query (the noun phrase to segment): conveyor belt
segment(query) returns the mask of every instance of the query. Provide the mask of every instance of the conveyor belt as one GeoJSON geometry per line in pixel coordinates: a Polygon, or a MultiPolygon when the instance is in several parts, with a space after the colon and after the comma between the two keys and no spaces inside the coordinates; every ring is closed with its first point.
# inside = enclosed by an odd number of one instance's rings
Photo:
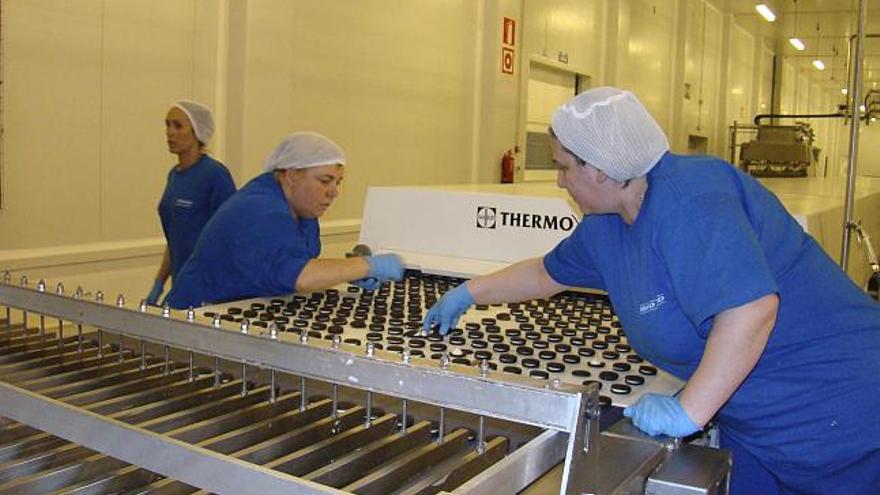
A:
{"type": "MultiPolygon", "coordinates": [[[[600,437],[600,409],[597,383],[571,385],[559,380],[497,372],[483,359],[477,367],[409,352],[420,348],[415,334],[401,353],[378,345],[379,341],[345,342],[339,332],[313,328],[299,332],[278,331],[280,321],[236,319],[234,310],[208,317],[145,306],[127,308],[123,297],[108,305],[99,291],[94,301],[84,300],[82,291],[66,297],[60,284],[53,295],[42,281],[34,291],[24,282],[14,287],[5,276],[0,291],[0,369],[0,414],[9,418],[0,425],[0,494],[74,493],[79,494],[275,493],[296,494],[550,494],[611,493],[645,486],[651,476],[681,457],[686,473],[709,472],[705,479],[718,485],[730,463],[723,455],[708,463],[671,453],[662,442],[625,429],[600,437]]],[[[353,307],[355,320],[384,310],[375,298],[369,312],[353,307]]],[[[389,312],[389,335],[393,336],[396,312],[389,312]]],[[[313,296],[298,308],[312,312],[313,296]]],[[[340,318],[344,313],[326,313],[321,318],[340,318]]],[[[413,310],[406,323],[413,328],[416,317],[413,310]]]]}
{"type": "MultiPolygon", "coordinates": [[[[54,333],[40,338],[36,330],[26,332],[19,326],[0,336],[0,374],[4,382],[102,415],[226,455],[354,493],[436,493],[454,488],[505,455],[509,447],[506,437],[491,438],[477,452],[475,432],[458,427],[441,435],[430,421],[410,421],[403,431],[399,415],[374,408],[368,424],[365,407],[314,396],[303,406],[299,391],[278,391],[271,404],[269,386],[248,384],[244,394],[240,379],[224,374],[216,384],[213,369],[197,368],[190,378],[189,366],[147,355],[143,369],[136,349],[124,349],[121,357],[118,345],[105,343],[99,359],[95,332],[85,335],[81,351],[76,337],[65,337],[60,348],[54,333]]],[[[0,430],[0,494],[99,493],[196,493],[197,489],[17,423],[11,421],[0,430]]]]}

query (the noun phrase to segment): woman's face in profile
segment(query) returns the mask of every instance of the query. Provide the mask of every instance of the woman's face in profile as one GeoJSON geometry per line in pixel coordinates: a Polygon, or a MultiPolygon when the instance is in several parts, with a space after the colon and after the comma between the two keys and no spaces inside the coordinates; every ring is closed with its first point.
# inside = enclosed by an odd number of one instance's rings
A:
{"type": "Polygon", "coordinates": [[[183,111],[176,107],[172,107],[167,113],[165,118],[166,136],[167,145],[170,153],[180,155],[192,150],[193,148],[197,149],[201,146],[195,136],[193,128],[187,116],[183,111]]]}

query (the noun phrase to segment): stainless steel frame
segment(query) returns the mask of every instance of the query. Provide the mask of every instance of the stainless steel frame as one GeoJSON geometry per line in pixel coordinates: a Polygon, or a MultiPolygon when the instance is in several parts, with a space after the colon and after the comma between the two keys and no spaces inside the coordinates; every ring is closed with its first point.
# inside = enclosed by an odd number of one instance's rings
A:
{"type": "MultiPolygon", "coordinates": [[[[6,283],[0,285],[0,304],[121,335],[255,366],[484,416],[527,424],[549,430],[495,466],[503,473],[517,473],[500,477],[513,493],[524,488],[551,467],[564,460],[560,495],[578,494],[591,483],[590,474],[598,472],[598,387],[576,387],[555,383],[548,385],[537,380],[452,365],[438,367],[432,361],[413,359],[324,340],[302,340],[289,334],[251,333],[253,327],[201,321],[188,312],[141,308],[135,309],[84,300],[6,283]]],[[[0,389],[0,413],[83,445],[173,478],[220,493],[346,493],[310,481],[236,459],[64,403],[10,384],[1,384],[0,389]]],[[[475,480],[454,493],[498,493],[494,482],[475,480]]]]}
{"type": "Polygon", "coordinates": [[[162,435],[44,397],[11,385],[0,383],[0,399],[3,415],[122,460],[218,493],[240,494],[245,493],[287,493],[300,495],[340,494],[344,492],[230,457],[162,435]],[[32,414],[39,409],[40,415],[32,414]]]}

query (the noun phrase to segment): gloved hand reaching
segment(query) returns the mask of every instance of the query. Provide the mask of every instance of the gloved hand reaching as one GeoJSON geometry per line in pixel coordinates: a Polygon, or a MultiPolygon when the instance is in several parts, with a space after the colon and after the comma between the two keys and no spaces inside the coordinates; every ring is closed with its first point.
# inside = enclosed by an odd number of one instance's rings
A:
{"type": "Polygon", "coordinates": [[[164,280],[156,279],[152,288],[148,294],[146,298],[146,303],[154,306],[158,305],[159,298],[164,290],[164,280]]]}
{"type": "Polygon", "coordinates": [[[395,254],[380,254],[382,255],[368,256],[364,257],[371,267],[366,279],[373,278],[380,284],[390,280],[398,281],[402,280],[404,273],[404,267],[400,257],[395,254]]]}
{"type": "Polygon", "coordinates": [[[644,395],[633,405],[626,408],[623,413],[626,417],[631,418],[634,425],[646,433],[653,436],[661,434],[673,437],[685,437],[700,430],[699,426],[694,423],[676,398],[669,396],[649,393],[644,395]]]}
{"type": "Polygon", "coordinates": [[[463,283],[443,295],[440,300],[431,307],[426,316],[423,325],[423,332],[429,332],[434,325],[438,326],[440,335],[446,335],[450,329],[455,327],[458,323],[460,316],[475,302],[467,287],[467,283],[463,283]]]}
{"type": "Polygon", "coordinates": [[[351,284],[363,290],[372,291],[376,289],[381,285],[378,279],[373,277],[366,277],[351,282],[351,284]]]}

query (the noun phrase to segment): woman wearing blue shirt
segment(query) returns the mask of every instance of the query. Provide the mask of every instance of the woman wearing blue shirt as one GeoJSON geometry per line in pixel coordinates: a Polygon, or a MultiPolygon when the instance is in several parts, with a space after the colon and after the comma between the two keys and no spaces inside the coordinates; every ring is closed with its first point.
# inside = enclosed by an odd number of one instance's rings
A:
{"type": "Polygon", "coordinates": [[[426,316],[425,331],[437,326],[445,334],[470,305],[544,298],[573,286],[606,289],[632,346],[644,357],[688,383],[677,397],[647,394],[623,412],[639,428],[651,435],[689,436],[714,419],[720,430],[722,447],[733,451],[732,494],[876,494],[880,483],[880,365],[880,306],[859,289],[787,212],[775,196],[753,179],[722,160],[704,156],[681,156],[670,153],[664,133],[632,93],[614,88],[596,88],[580,94],[553,114],[551,151],[558,168],[558,185],[567,191],[585,215],[576,230],[543,258],[527,260],[490,275],[474,279],[446,293],[426,316]]]}
{"type": "Polygon", "coordinates": [[[159,204],[158,209],[167,245],[154,284],[147,298],[147,303],[156,305],[164,289],[165,280],[170,276],[175,283],[179,271],[190,256],[204,226],[219,207],[235,190],[233,179],[225,166],[205,153],[205,147],[212,137],[214,124],[211,112],[208,108],[196,102],[182,100],[174,103],[167,113],[165,121],[167,143],[170,152],[178,156],[178,163],[169,171],[165,190],[159,204]]]}
{"type": "Polygon", "coordinates": [[[252,180],[223,204],[205,227],[190,259],[184,266],[165,301],[175,309],[256,297],[265,297],[324,289],[343,282],[354,281],[361,287],[371,290],[387,280],[400,280],[405,272],[400,258],[392,254],[341,259],[321,258],[319,219],[338,196],[346,162],[341,148],[324,136],[310,132],[298,132],[287,137],[270,155],[264,165],[265,172],[252,180]]]}

